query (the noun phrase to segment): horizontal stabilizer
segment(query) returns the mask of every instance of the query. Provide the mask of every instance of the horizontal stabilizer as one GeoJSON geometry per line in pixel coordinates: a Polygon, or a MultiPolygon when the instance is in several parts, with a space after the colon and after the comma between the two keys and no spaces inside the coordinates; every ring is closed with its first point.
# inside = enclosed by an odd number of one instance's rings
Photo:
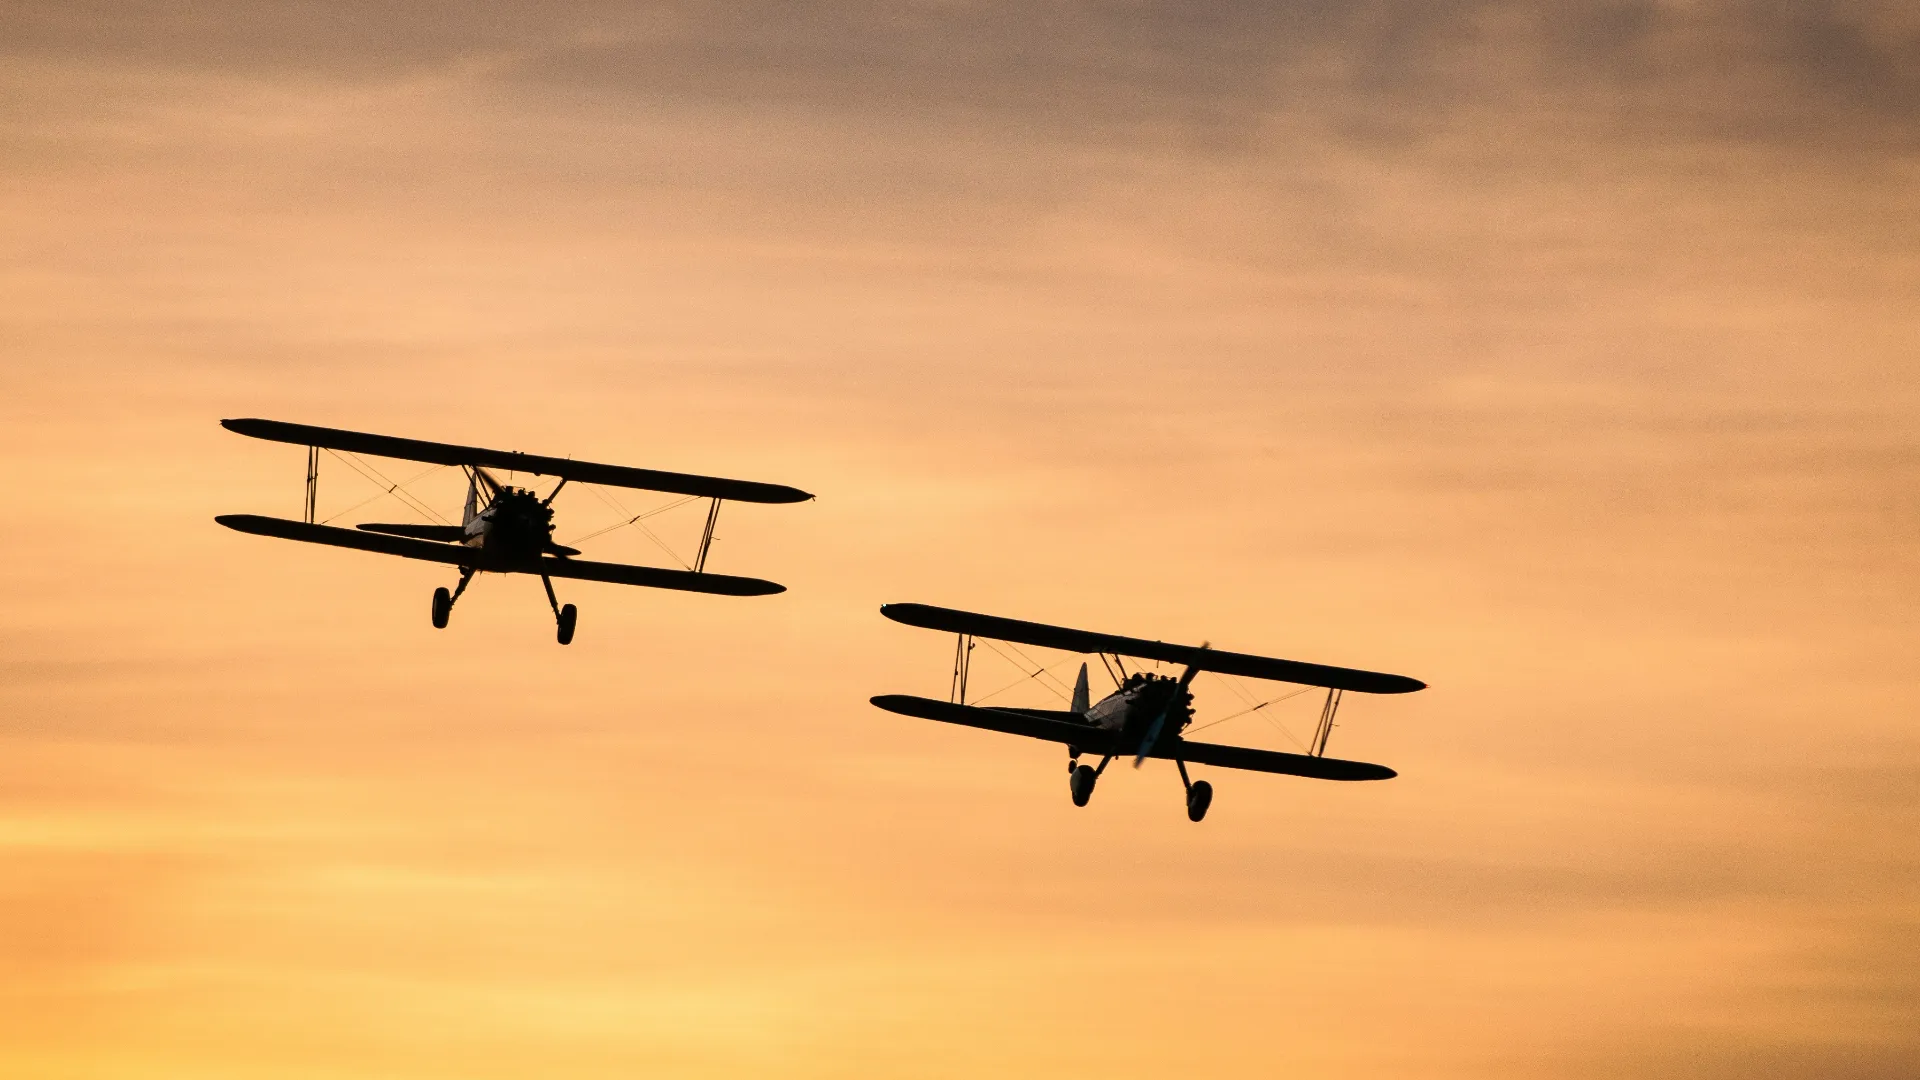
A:
{"type": "Polygon", "coordinates": [[[642,566],[545,557],[508,561],[467,546],[262,516],[241,514],[216,516],[216,522],[240,532],[374,552],[498,573],[520,573],[724,595],[747,596],[785,592],[784,586],[761,579],[642,566]]]}
{"type": "Polygon", "coordinates": [[[448,543],[459,543],[467,537],[462,526],[413,524],[363,523],[356,526],[359,530],[396,536],[448,543]]]}
{"type": "Polygon", "coordinates": [[[1073,745],[1087,752],[1107,753],[1113,739],[1110,732],[1081,721],[1071,713],[987,708],[907,695],[883,695],[870,698],[872,705],[898,714],[1073,745]]]}
{"type": "Polygon", "coordinates": [[[1180,740],[1165,740],[1151,751],[1148,756],[1222,767],[1340,781],[1365,781],[1390,779],[1398,775],[1393,769],[1377,764],[1251,748],[1180,740]]]}
{"type": "Polygon", "coordinates": [[[1162,661],[1220,673],[1356,692],[1383,694],[1407,693],[1425,688],[1425,683],[1405,676],[1259,656],[1072,629],[921,604],[901,603],[882,605],[881,614],[899,623],[940,631],[967,634],[1072,652],[1110,653],[1162,661]]]}
{"type": "Polygon", "coordinates": [[[795,503],[814,498],[811,494],[789,486],[619,466],[382,435],[253,418],[223,420],[221,425],[236,433],[266,440],[438,464],[501,469],[595,484],[756,503],[795,503]]]}

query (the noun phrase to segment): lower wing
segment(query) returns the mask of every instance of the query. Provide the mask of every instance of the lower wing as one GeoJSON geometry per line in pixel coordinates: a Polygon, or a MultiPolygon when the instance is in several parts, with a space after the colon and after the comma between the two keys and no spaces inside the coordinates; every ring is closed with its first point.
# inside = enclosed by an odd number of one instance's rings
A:
{"type": "MultiPolygon", "coordinates": [[[[1073,745],[1086,753],[1119,753],[1112,732],[1079,721],[1074,713],[1039,710],[984,708],[907,695],[884,695],[870,699],[875,706],[899,714],[1073,745]]],[[[1221,767],[1341,781],[1383,780],[1396,776],[1395,770],[1376,764],[1209,743],[1169,740],[1156,747],[1149,756],[1221,767]]]]}
{"type": "Polygon", "coordinates": [[[785,591],[784,586],[760,579],[641,566],[545,557],[536,560],[507,562],[489,556],[483,549],[375,532],[362,531],[256,515],[222,515],[215,521],[240,532],[374,552],[498,573],[521,573],[725,595],[767,595],[785,591]]]}

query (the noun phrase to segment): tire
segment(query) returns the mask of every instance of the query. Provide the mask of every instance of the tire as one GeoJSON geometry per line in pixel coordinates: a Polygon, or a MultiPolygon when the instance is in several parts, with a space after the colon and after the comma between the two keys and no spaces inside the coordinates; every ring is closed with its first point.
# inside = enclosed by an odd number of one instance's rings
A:
{"type": "Polygon", "coordinates": [[[1189,820],[1197,823],[1203,820],[1210,806],[1213,790],[1206,780],[1193,783],[1187,794],[1187,805],[1189,820]]]}
{"type": "Polygon", "coordinates": [[[448,624],[452,602],[450,591],[443,586],[435,590],[432,603],[432,624],[437,629],[444,629],[448,624]]]}
{"type": "Polygon", "coordinates": [[[1074,769],[1070,779],[1070,791],[1074,805],[1084,807],[1090,799],[1097,777],[1096,771],[1092,766],[1081,765],[1074,769]]]}
{"type": "Polygon", "coordinates": [[[570,644],[573,639],[577,620],[577,607],[571,603],[562,607],[559,614],[557,629],[557,639],[560,645],[570,644]]]}

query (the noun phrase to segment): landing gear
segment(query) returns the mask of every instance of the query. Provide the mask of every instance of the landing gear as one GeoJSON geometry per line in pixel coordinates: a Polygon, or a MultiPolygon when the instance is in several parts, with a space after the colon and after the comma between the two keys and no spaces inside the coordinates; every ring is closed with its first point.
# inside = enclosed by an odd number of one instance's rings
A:
{"type": "Polygon", "coordinates": [[[432,609],[432,624],[437,629],[444,629],[448,624],[452,607],[468,585],[476,572],[473,568],[462,568],[461,575],[456,587],[450,592],[444,587],[437,588],[433,596],[432,609]]]}
{"type": "Polygon", "coordinates": [[[573,640],[577,618],[577,609],[574,604],[559,605],[549,577],[542,573],[541,579],[557,622],[557,641],[563,646],[569,644],[573,640]]]}
{"type": "Polygon", "coordinates": [[[1183,761],[1176,758],[1176,765],[1186,790],[1186,801],[1189,820],[1197,823],[1203,820],[1210,806],[1213,793],[1212,786],[1206,780],[1195,782],[1190,780],[1183,761]]]}
{"type": "Polygon", "coordinates": [[[1084,807],[1089,802],[1097,777],[1096,769],[1087,765],[1079,765],[1074,768],[1070,780],[1070,789],[1072,800],[1075,806],[1084,807]]]}
{"type": "Polygon", "coordinates": [[[1190,787],[1187,794],[1187,808],[1190,821],[1199,822],[1204,818],[1210,806],[1213,791],[1209,781],[1198,781],[1190,787]]]}
{"type": "Polygon", "coordinates": [[[1070,764],[1070,791],[1074,805],[1084,807],[1089,801],[1097,780],[1112,759],[1110,755],[1103,757],[1098,768],[1081,764],[1070,764]]]}

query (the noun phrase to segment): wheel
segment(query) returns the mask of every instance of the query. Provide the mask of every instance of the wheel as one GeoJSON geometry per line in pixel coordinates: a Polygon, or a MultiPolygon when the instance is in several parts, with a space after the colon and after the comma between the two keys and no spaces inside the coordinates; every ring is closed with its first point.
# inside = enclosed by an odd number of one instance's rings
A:
{"type": "Polygon", "coordinates": [[[1080,765],[1074,769],[1070,781],[1070,789],[1074,806],[1085,806],[1091,797],[1097,777],[1096,771],[1092,766],[1080,765]]]}
{"type": "Polygon", "coordinates": [[[571,603],[562,607],[558,616],[557,637],[558,642],[563,645],[569,644],[573,640],[577,618],[577,607],[571,603]]]}
{"type": "Polygon", "coordinates": [[[444,629],[448,624],[452,602],[450,591],[443,586],[435,590],[432,603],[432,625],[438,629],[444,629]]]}
{"type": "Polygon", "coordinates": [[[1189,819],[1194,822],[1200,822],[1205,816],[1210,806],[1213,790],[1208,781],[1199,781],[1192,784],[1187,793],[1187,806],[1189,819]]]}

